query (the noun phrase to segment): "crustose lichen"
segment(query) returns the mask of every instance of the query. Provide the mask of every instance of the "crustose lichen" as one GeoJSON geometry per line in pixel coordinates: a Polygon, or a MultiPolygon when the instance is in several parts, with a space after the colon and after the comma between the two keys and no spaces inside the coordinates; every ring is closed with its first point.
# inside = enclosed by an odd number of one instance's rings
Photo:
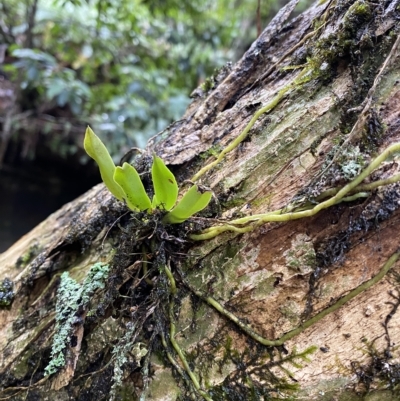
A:
{"type": "Polygon", "coordinates": [[[68,272],[64,272],[61,276],[61,282],[57,293],[56,316],[56,325],[54,334],[50,361],[45,370],[45,375],[50,375],[56,373],[60,368],[64,367],[66,362],[65,353],[74,324],[77,318],[78,309],[85,309],[89,302],[91,295],[98,289],[104,288],[106,279],[109,272],[109,266],[102,263],[96,263],[90,269],[84,281],[81,285],[69,276],[68,272]]]}

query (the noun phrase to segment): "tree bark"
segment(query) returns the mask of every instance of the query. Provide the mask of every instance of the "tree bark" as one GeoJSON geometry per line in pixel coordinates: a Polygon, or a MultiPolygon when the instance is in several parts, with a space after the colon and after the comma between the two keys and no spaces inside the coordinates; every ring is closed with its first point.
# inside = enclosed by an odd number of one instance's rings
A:
{"type": "Polygon", "coordinates": [[[297,18],[286,22],[297,1],[290,1],[237,64],[223,69],[203,87],[194,92],[195,98],[183,118],[149,142],[147,153],[135,162],[148,189],[149,160],[153,150],[169,164],[183,188],[190,177],[214,191],[214,200],[204,213],[180,225],[163,227],[159,215],[131,214],[101,184],[52,215],[0,256],[0,374],[2,390],[0,399],[105,400],[255,400],[278,399],[309,400],[396,400],[400,389],[399,360],[400,323],[399,206],[400,88],[399,1],[367,2],[360,0],[318,3],[297,18]],[[56,304],[61,298],[61,273],[68,271],[71,278],[81,284],[91,267],[101,262],[110,268],[105,287],[91,290],[88,304],[78,298],[79,309],[56,315],[56,304]],[[74,318],[63,350],[66,365],[45,376],[57,330],[70,312],[74,318]],[[218,158],[214,168],[201,170],[218,158]]]}

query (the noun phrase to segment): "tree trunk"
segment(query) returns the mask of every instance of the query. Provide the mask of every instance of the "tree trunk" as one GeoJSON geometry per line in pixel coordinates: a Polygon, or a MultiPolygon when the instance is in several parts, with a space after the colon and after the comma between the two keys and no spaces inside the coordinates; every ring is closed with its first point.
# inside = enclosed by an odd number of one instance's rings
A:
{"type": "Polygon", "coordinates": [[[399,359],[400,323],[399,206],[400,92],[399,1],[366,2],[338,0],[318,4],[291,22],[286,22],[297,1],[292,1],[280,12],[234,68],[226,67],[193,94],[195,98],[183,118],[150,142],[146,154],[135,161],[148,189],[149,156],[154,151],[168,163],[183,188],[188,178],[212,189],[215,196],[206,211],[181,225],[163,226],[159,215],[131,214],[101,184],[55,213],[0,256],[0,297],[1,399],[24,400],[234,400],[292,399],[297,400],[396,400],[400,389],[399,359]],[[100,273],[80,285],[94,264],[100,273]],[[67,333],[60,341],[60,328],[67,333]]]}

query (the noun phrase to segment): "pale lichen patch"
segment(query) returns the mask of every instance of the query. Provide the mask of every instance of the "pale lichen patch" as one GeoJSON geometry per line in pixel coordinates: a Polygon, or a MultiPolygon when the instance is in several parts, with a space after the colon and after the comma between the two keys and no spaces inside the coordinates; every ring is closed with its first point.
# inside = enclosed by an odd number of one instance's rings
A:
{"type": "Polygon", "coordinates": [[[175,379],[170,368],[165,368],[163,362],[161,361],[153,354],[151,359],[151,363],[153,370],[153,374],[148,388],[146,392],[146,399],[151,400],[176,401],[178,397],[181,392],[175,379]]]}
{"type": "Polygon", "coordinates": [[[189,350],[192,346],[197,345],[203,341],[213,337],[215,334],[218,328],[220,320],[220,316],[211,308],[203,303],[196,311],[193,307],[190,298],[191,297],[186,297],[182,300],[179,318],[177,326],[178,330],[176,338],[180,345],[185,349],[189,350]],[[194,331],[191,323],[196,322],[196,328],[194,331]]]}
{"type": "Polygon", "coordinates": [[[304,233],[298,233],[292,241],[289,248],[285,250],[282,250],[282,254],[275,257],[273,261],[272,269],[275,273],[280,272],[283,276],[283,280],[288,280],[294,276],[301,275],[308,275],[313,271],[316,265],[316,255],[313,243],[308,235],[304,233]]]}
{"type": "Polygon", "coordinates": [[[282,315],[282,317],[278,319],[277,324],[283,332],[290,331],[293,327],[298,325],[300,321],[300,317],[302,312],[302,307],[299,303],[294,300],[289,299],[283,304],[279,308],[279,310],[282,315]]]}

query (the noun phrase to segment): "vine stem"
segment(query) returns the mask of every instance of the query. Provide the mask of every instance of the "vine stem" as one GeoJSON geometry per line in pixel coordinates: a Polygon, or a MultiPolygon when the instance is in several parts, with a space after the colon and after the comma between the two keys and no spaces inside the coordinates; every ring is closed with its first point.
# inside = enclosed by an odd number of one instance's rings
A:
{"type": "MultiPolygon", "coordinates": [[[[388,178],[379,180],[366,184],[361,184],[355,188],[356,192],[367,191],[371,191],[378,188],[378,187],[385,186],[396,183],[396,182],[400,181],[400,174],[394,174],[394,175],[388,178]]],[[[336,188],[332,188],[332,189],[327,190],[320,194],[316,199],[318,201],[322,200],[330,196],[332,196],[336,194],[340,189],[336,188]]]]}
{"type": "MultiPolygon", "coordinates": [[[[206,392],[202,390],[199,382],[196,376],[190,368],[186,358],[182,350],[179,345],[175,340],[176,328],[173,309],[174,309],[174,303],[173,298],[176,294],[177,290],[176,283],[173,275],[171,271],[168,266],[164,266],[164,269],[170,284],[170,288],[171,300],[169,304],[170,333],[170,341],[175,351],[178,355],[195,388],[203,398],[207,401],[214,401],[210,397],[206,392]]],[[[170,362],[172,357],[169,356],[170,362]]]]}
{"type": "MultiPolygon", "coordinates": [[[[234,231],[238,233],[243,233],[251,231],[257,227],[267,222],[284,222],[297,219],[314,216],[322,210],[330,207],[345,200],[352,200],[345,197],[357,188],[365,178],[369,176],[384,161],[394,153],[400,151],[400,143],[395,143],[388,147],[378,156],[352,181],[336,192],[332,192],[333,196],[310,209],[294,212],[286,212],[287,208],[280,209],[272,212],[253,215],[229,221],[228,224],[209,227],[198,234],[189,235],[192,240],[203,240],[212,238],[226,231],[234,231]],[[243,227],[235,227],[238,225],[243,227]]],[[[388,179],[380,181],[381,184],[387,185],[400,180],[400,173],[388,179]]],[[[365,184],[364,188],[369,187],[365,184]]]]}
{"type": "Polygon", "coordinates": [[[256,112],[251,119],[242,132],[227,146],[222,150],[214,161],[208,164],[198,171],[191,179],[193,182],[197,180],[207,172],[215,166],[221,162],[225,155],[237,147],[247,136],[250,130],[261,115],[274,109],[279,103],[288,91],[301,83],[302,79],[306,73],[311,70],[307,67],[298,74],[296,78],[292,80],[289,84],[285,85],[272,100],[256,112]]]}
{"type": "Polygon", "coordinates": [[[400,249],[398,249],[386,262],[376,275],[337,300],[334,304],[323,310],[304,322],[298,327],[286,333],[278,339],[274,340],[270,340],[263,337],[257,333],[248,325],[243,322],[236,316],[229,311],[217,301],[213,298],[202,294],[187,283],[185,283],[195,294],[205,301],[211,306],[234,323],[247,334],[256,341],[261,344],[267,346],[278,346],[282,345],[287,341],[293,338],[325,317],[337,310],[346,303],[374,285],[382,279],[388,272],[399,258],[400,254],[400,249]]]}

